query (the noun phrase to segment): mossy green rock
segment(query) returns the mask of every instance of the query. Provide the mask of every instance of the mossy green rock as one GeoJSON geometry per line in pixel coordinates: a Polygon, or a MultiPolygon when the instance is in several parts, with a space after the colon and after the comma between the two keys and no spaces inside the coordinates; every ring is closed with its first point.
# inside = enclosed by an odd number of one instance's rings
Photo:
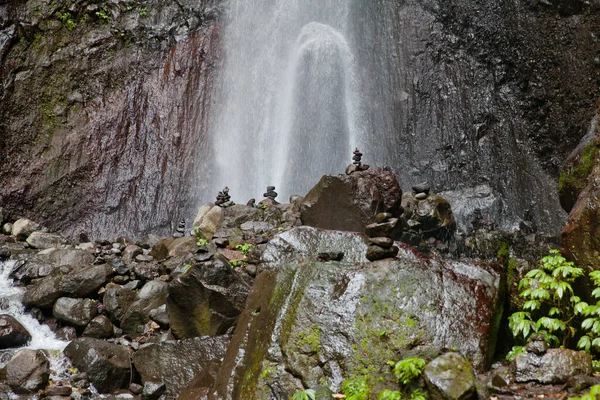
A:
{"type": "MultiPolygon", "coordinates": [[[[273,270],[258,275],[246,306],[238,321],[236,329],[213,390],[222,398],[240,398],[242,393],[245,399],[290,398],[297,390],[324,385],[337,392],[342,381],[351,376],[368,376],[370,384],[376,385],[381,376],[393,382],[387,362],[410,352],[415,355],[428,355],[442,348],[455,348],[469,358],[479,370],[487,368],[493,354],[502,305],[501,276],[488,266],[467,262],[446,262],[425,258],[403,249],[396,260],[384,260],[373,263],[363,262],[317,262],[316,246],[297,251],[297,260],[292,260],[293,246],[289,241],[289,247],[267,248],[268,257],[285,262],[271,264],[273,270]]],[[[303,227],[286,232],[291,243],[297,229],[304,237],[312,235],[328,242],[323,236],[335,235],[341,247],[344,238],[353,243],[360,234],[324,231],[303,227]]]]}
{"type": "Polygon", "coordinates": [[[459,354],[453,353],[447,353],[435,359],[427,365],[424,371],[425,378],[430,395],[432,400],[465,400],[475,398],[476,391],[475,378],[474,372],[470,362],[459,354]]]}

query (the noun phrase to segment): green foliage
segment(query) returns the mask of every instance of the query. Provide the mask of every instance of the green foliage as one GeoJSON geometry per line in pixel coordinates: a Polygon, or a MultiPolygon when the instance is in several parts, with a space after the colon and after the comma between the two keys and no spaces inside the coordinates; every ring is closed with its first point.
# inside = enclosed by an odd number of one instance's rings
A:
{"type": "Polygon", "coordinates": [[[420,389],[416,389],[411,393],[410,398],[412,400],[426,400],[428,399],[428,395],[427,394],[424,390],[420,389]]]}
{"type": "Polygon", "coordinates": [[[240,244],[236,246],[236,249],[241,251],[244,256],[245,256],[249,253],[250,249],[254,247],[254,245],[249,243],[244,243],[246,244],[240,244]]]}
{"type": "Polygon", "coordinates": [[[383,338],[388,336],[390,332],[388,330],[384,329],[380,329],[377,333],[377,337],[378,336],[382,338],[383,338]]]}
{"type": "Polygon", "coordinates": [[[109,15],[108,11],[106,9],[102,9],[100,10],[95,12],[96,17],[99,19],[100,23],[104,24],[108,24],[111,18],[109,15]]]}
{"type": "Polygon", "coordinates": [[[70,12],[66,11],[64,12],[58,12],[58,18],[71,32],[77,25],[70,12]]]}
{"type": "Polygon", "coordinates": [[[595,143],[591,143],[582,152],[578,162],[571,171],[561,173],[559,179],[559,191],[567,190],[579,192],[587,186],[587,179],[593,168],[596,156],[597,150],[595,143]]]}
{"type": "Polygon", "coordinates": [[[143,18],[148,16],[148,12],[147,7],[141,7],[139,11],[139,16],[143,18]]]}
{"type": "Polygon", "coordinates": [[[242,260],[230,260],[229,262],[234,268],[242,266],[244,263],[244,261],[242,260]]]}
{"type": "Polygon", "coordinates": [[[208,243],[208,241],[207,240],[203,238],[199,238],[196,243],[197,246],[200,247],[206,246],[208,243]]]}
{"type": "Polygon", "coordinates": [[[599,398],[600,398],[600,385],[595,385],[593,386],[592,386],[589,393],[585,394],[579,398],[580,397],[573,397],[568,400],[595,400],[599,398]]]}
{"type": "Polygon", "coordinates": [[[183,273],[186,273],[191,269],[192,265],[190,264],[185,264],[183,271],[183,273]]]}
{"type": "Polygon", "coordinates": [[[421,376],[424,370],[426,365],[426,361],[421,358],[407,358],[398,362],[390,361],[387,363],[392,367],[394,376],[398,379],[400,385],[405,386],[409,385],[415,380],[421,376]]]}
{"type": "Polygon", "coordinates": [[[523,310],[512,314],[509,318],[509,326],[514,336],[527,340],[532,333],[540,333],[550,345],[567,345],[570,338],[575,335],[574,319],[577,313],[578,305],[581,301],[579,297],[575,296],[571,284],[579,277],[583,275],[583,269],[576,267],[561,256],[559,250],[550,250],[550,255],[543,257],[540,262],[541,268],[532,270],[519,282],[518,288],[520,295],[525,300],[523,310]]]}
{"type": "Polygon", "coordinates": [[[592,292],[592,297],[597,300],[596,304],[590,305],[582,301],[575,306],[575,311],[587,318],[583,320],[581,327],[587,333],[580,338],[577,347],[591,353],[592,349],[596,352],[600,352],[600,271],[594,271],[589,274],[590,281],[591,280],[596,288],[592,292]]]}
{"type": "Polygon", "coordinates": [[[346,396],[346,400],[367,400],[370,392],[367,382],[367,376],[360,376],[358,377],[352,377],[343,381],[341,386],[341,390],[346,396]]]}
{"type": "Polygon", "coordinates": [[[523,346],[513,346],[511,350],[507,355],[506,358],[507,361],[511,361],[515,359],[519,354],[523,354],[526,353],[525,347],[523,346]]]}
{"type": "Polygon", "coordinates": [[[386,389],[379,393],[377,400],[402,400],[403,396],[401,392],[388,390],[386,389]]]}
{"type": "Polygon", "coordinates": [[[316,394],[314,390],[312,389],[308,389],[303,391],[298,391],[292,396],[292,400],[315,400],[316,398],[316,394]]]}

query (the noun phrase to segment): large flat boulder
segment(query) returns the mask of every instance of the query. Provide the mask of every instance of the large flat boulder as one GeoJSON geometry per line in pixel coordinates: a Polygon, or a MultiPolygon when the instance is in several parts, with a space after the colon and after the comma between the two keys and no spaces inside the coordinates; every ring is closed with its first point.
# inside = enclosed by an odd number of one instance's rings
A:
{"type": "Polygon", "coordinates": [[[16,353],[5,366],[6,382],[15,393],[20,394],[32,394],[43,388],[47,385],[49,377],[50,367],[49,361],[41,350],[23,349],[16,353]]]}
{"type": "Polygon", "coordinates": [[[373,222],[376,214],[380,212],[390,212],[396,216],[401,213],[402,190],[398,181],[392,172],[382,169],[372,169],[365,171],[352,173],[351,175],[324,175],[317,185],[305,196],[300,205],[302,224],[325,229],[364,232],[367,225],[373,222]]]}
{"type": "MultiPolygon", "coordinates": [[[[320,262],[307,259],[300,252],[295,262],[287,255],[284,263],[271,266],[274,270],[265,272],[257,277],[245,311],[241,315],[214,388],[220,396],[255,396],[259,398],[288,398],[301,387],[279,382],[301,382],[310,388],[326,381],[332,390],[338,390],[342,379],[371,372],[387,371],[387,361],[396,359],[408,351],[415,355],[427,356],[444,348],[452,348],[464,355],[479,372],[488,367],[492,359],[503,306],[503,279],[495,266],[473,261],[443,261],[424,257],[403,247],[398,258],[372,262],[320,262]]],[[[347,233],[347,240],[354,241],[357,234],[347,233]]]]}
{"type": "Polygon", "coordinates": [[[65,276],[60,283],[60,288],[62,292],[71,297],[86,297],[96,293],[111,277],[113,275],[113,271],[112,267],[106,264],[101,265],[94,265],[75,269],[65,276]]]}
{"type": "Polygon", "coordinates": [[[137,351],[133,356],[133,362],[142,379],[143,384],[152,383],[156,384],[165,383],[167,398],[176,398],[192,379],[211,363],[220,361],[224,355],[229,343],[229,337],[222,336],[220,337],[206,337],[164,342],[147,346],[137,351]]]}

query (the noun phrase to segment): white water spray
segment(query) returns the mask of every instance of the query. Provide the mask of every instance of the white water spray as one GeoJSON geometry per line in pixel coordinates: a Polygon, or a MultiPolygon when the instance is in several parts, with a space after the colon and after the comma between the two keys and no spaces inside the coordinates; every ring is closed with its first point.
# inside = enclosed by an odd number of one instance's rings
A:
{"type": "Polygon", "coordinates": [[[225,19],[223,45],[226,53],[217,104],[211,121],[214,159],[216,171],[209,191],[214,194],[224,186],[230,186],[233,198],[239,202],[252,198],[260,198],[267,185],[275,185],[283,202],[290,194],[307,192],[324,173],[341,173],[350,162],[352,150],[362,136],[358,88],[353,50],[347,38],[349,34],[349,17],[351,0],[231,0],[225,19]]]}

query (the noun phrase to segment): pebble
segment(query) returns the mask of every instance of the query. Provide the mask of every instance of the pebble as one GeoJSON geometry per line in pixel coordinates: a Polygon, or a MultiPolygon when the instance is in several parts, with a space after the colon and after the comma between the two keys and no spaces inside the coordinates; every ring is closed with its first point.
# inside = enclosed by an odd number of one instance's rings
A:
{"type": "Polygon", "coordinates": [[[429,183],[425,182],[421,183],[420,183],[413,186],[412,189],[415,193],[422,193],[429,194],[430,192],[430,187],[429,183]]]}
{"type": "Polygon", "coordinates": [[[393,239],[386,237],[372,237],[374,238],[369,238],[370,242],[375,245],[385,248],[390,248],[392,247],[394,243],[393,239]]]}
{"type": "Polygon", "coordinates": [[[416,193],[418,194],[414,194],[416,195],[414,196],[416,200],[423,200],[427,199],[428,195],[429,194],[423,193],[416,193]]]}
{"type": "Polygon", "coordinates": [[[391,217],[392,219],[392,214],[390,213],[385,212],[383,213],[378,213],[375,217],[375,222],[378,223],[382,223],[388,221],[391,217]]]}

